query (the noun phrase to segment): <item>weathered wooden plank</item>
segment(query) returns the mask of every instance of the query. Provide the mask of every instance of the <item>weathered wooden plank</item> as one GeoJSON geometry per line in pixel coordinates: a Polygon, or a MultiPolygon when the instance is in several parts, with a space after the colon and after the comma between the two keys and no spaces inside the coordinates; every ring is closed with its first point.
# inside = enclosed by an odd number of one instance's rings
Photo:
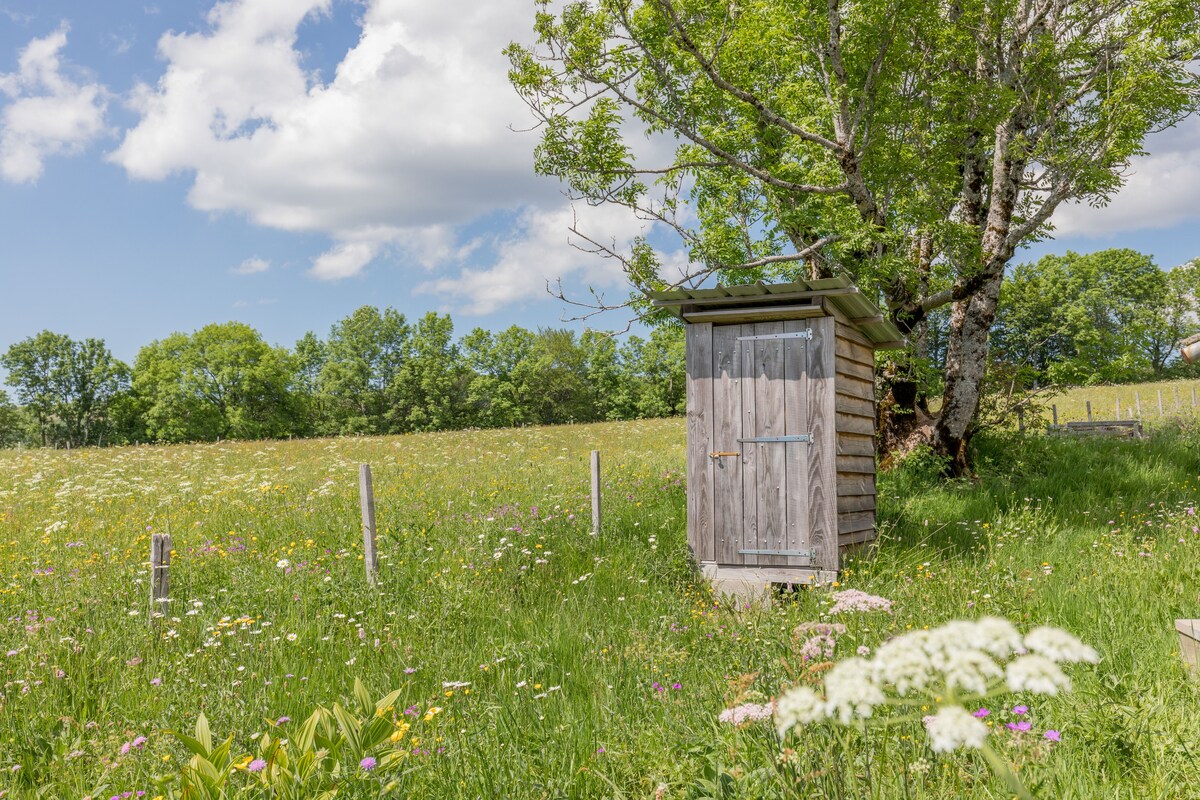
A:
{"type": "MultiPolygon", "coordinates": [[[[759,549],[758,492],[759,448],[753,443],[741,444],[742,451],[742,482],[743,504],[742,549],[759,549]]],[[[740,342],[741,373],[744,377],[741,381],[742,413],[740,423],[743,438],[756,436],[757,418],[754,341],[740,342]]],[[[748,565],[759,564],[757,555],[744,555],[741,562],[748,565]]],[[[754,325],[743,325],[743,335],[754,335],[754,325]]]]}
{"type": "Polygon", "coordinates": [[[876,530],[872,528],[841,535],[838,536],[839,548],[844,548],[872,541],[876,538],[876,530]]]}
{"type": "MultiPolygon", "coordinates": [[[[712,333],[713,363],[713,452],[739,452],[744,446],[737,441],[742,436],[741,423],[742,412],[741,361],[737,337],[742,334],[743,326],[731,325],[714,326],[712,333]]],[[[743,562],[738,552],[742,547],[742,525],[743,519],[741,457],[712,457],[713,529],[715,536],[715,561],[721,564],[738,564],[743,562]]]]}
{"type": "Polygon", "coordinates": [[[838,515],[838,531],[839,535],[870,529],[874,529],[875,523],[875,511],[867,511],[844,513],[838,515]]]}
{"type": "Polygon", "coordinates": [[[861,416],[853,414],[840,413],[836,413],[836,425],[838,431],[867,435],[874,435],[875,431],[875,423],[873,417],[861,416]]]}
{"type": "Polygon", "coordinates": [[[837,478],[837,492],[839,496],[872,495],[876,493],[874,477],[861,474],[839,472],[837,478]]]}
{"type": "Polygon", "coordinates": [[[682,316],[687,322],[708,322],[720,324],[752,323],[762,321],[775,321],[813,316],[821,316],[824,312],[820,305],[795,305],[758,308],[739,308],[685,311],[682,316]]]}
{"type": "Polygon", "coordinates": [[[817,564],[822,568],[836,572],[839,564],[836,528],[836,413],[834,408],[835,388],[834,318],[827,317],[812,322],[813,336],[808,347],[808,400],[809,430],[814,440],[809,457],[808,493],[809,497],[809,545],[817,554],[817,564]]]}
{"type": "Polygon", "coordinates": [[[839,473],[847,473],[874,474],[876,470],[874,458],[845,455],[838,455],[836,458],[836,471],[839,473]]]}
{"type": "Polygon", "coordinates": [[[844,322],[839,321],[836,325],[836,335],[858,344],[871,350],[875,349],[870,339],[860,331],[854,327],[844,322]]]}
{"type": "MultiPolygon", "coordinates": [[[[758,549],[775,550],[786,550],[786,462],[784,445],[777,443],[754,443],[759,452],[758,493],[758,549]]],[[[787,340],[753,340],[755,359],[756,437],[785,436],[784,347],[787,340]]],[[[784,333],[783,323],[769,322],[755,324],[753,335],[759,336],[784,333]]],[[[779,566],[788,564],[787,556],[760,556],[757,562],[761,565],[779,566]]]]}
{"type": "Polygon", "coordinates": [[[873,419],[875,415],[875,404],[869,400],[862,398],[856,398],[840,394],[835,397],[835,408],[838,413],[845,413],[873,419]]]}
{"type": "Polygon", "coordinates": [[[874,403],[875,397],[875,387],[874,382],[841,374],[836,378],[836,391],[838,395],[867,400],[874,403]]]}
{"type": "MultiPolygon", "coordinates": [[[[786,474],[784,489],[786,536],[785,550],[809,550],[808,526],[809,522],[808,461],[812,445],[805,442],[792,442],[781,445],[784,450],[786,474]]],[[[804,339],[784,339],[784,435],[809,434],[807,409],[808,403],[807,360],[808,342],[804,339]]],[[[804,321],[784,322],[784,332],[798,332],[809,326],[804,321]]],[[[789,557],[786,562],[791,566],[802,566],[812,563],[811,559],[789,557]]]]}
{"type": "Polygon", "coordinates": [[[700,561],[711,561],[715,556],[714,540],[712,535],[711,462],[708,453],[712,451],[712,324],[703,323],[686,326],[687,414],[688,443],[687,462],[687,490],[688,543],[695,558],[700,561]]]}
{"type": "Polygon", "coordinates": [[[837,362],[837,371],[842,374],[873,382],[874,380],[874,372],[873,367],[869,367],[846,359],[842,359],[837,362]]]}
{"type": "Polygon", "coordinates": [[[737,581],[756,582],[764,584],[781,583],[806,584],[820,584],[834,582],[837,578],[836,572],[808,567],[771,567],[704,565],[701,570],[704,577],[712,581],[715,587],[723,581],[737,581]]]}
{"type": "Polygon", "coordinates": [[[873,457],[875,453],[875,443],[873,437],[842,432],[838,432],[837,441],[837,455],[852,455],[873,457]]]}
{"type": "Polygon", "coordinates": [[[861,494],[863,495],[844,496],[838,498],[838,508],[839,514],[844,514],[849,512],[864,511],[869,511],[873,512],[876,508],[876,499],[874,495],[870,494],[861,494]]]}
{"type": "Polygon", "coordinates": [[[835,345],[835,353],[839,360],[847,360],[873,369],[875,365],[873,349],[845,338],[839,332],[835,345]]]}
{"type": "Polygon", "coordinates": [[[1193,670],[1200,668],[1200,620],[1194,619],[1175,619],[1175,625],[1180,643],[1180,655],[1186,665],[1193,670]]]}

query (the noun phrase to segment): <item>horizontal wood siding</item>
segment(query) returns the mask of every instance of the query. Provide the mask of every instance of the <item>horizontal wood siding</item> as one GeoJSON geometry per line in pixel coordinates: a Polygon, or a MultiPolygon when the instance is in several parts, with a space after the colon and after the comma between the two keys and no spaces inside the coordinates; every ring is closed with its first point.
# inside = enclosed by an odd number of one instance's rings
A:
{"type": "Polygon", "coordinates": [[[874,353],[868,340],[851,326],[838,319],[836,326],[835,353],[836,357],[835,406],[837,423],[837,450],[838,544],[840,548],[863,543],[874,539],[876,518],[875,475],[875,408],[874,353]]]}

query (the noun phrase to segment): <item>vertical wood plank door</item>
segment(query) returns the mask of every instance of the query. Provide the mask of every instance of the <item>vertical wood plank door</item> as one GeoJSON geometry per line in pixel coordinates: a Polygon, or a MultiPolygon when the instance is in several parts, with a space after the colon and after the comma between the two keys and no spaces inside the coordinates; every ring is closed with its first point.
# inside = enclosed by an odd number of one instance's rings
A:
{"type": "Polygon", "coordinates": [[[821,567],[820,559],[811,555],[810,527],[812,515],[809,483],[812,441],[801,440],[810,436],[809,340],[802,335],[809,329],[808,320],[712,326],[711,377],[712,402],[711,483],[713,554],[717,564],[738,565],[821,567]]]}

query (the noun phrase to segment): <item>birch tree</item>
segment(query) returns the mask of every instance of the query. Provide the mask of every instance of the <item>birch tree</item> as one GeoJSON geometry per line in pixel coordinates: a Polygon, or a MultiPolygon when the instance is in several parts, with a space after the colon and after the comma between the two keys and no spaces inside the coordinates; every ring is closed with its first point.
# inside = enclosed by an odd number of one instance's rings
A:
{"type": "MultiPolygon", "coordinates": [[[[599,255],[619,259],[636,290],[697,283],[716,275],[726,284],[761,278],[849,276],[878,297],[918,351],[929,313],[950,306],[947,357],[939,412],[928,413],[918,391],[896,392],[885,438],[901,448],[926,443],[948,458],[953,473],[965,473],[1005,267],[1021,245],[1051,234],[1053,212],[1068,200],[1104,203],[1121,187],[1126,169],[1150,133],[1179,121],[1197,107],[1200,12],[1194,0],[602,0],[568,3],[557,11],[541,0],[535,16],[536,45],[510,45],[511,82],[534,113],[541,133],[535,161],[538,172],[559,178],[578,202],[620,205],[648,223],[649,234],[625,249],[579,228],[576,236],[599,255]],[[677,235],[692,265],[685,275],[666,271],[661,231],[677,235]]],[[[902,367],[889,375],[898,385],[909,379],[902,367]]]]}

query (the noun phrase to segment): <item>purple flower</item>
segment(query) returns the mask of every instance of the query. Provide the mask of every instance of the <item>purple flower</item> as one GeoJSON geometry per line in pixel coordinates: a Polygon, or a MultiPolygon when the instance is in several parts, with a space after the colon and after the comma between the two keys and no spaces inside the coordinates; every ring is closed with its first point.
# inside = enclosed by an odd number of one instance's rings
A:
{"type": "Polygon", "coordinates": [[[281,725],[291,721],[289,717],[285,715],[278,718],[277,725],[281,725]]]}
{"type": "Polygon", "coordinates": [[[159,686],[162,682],[162,678],[157,677],[150,680],[150,685],[155,686],[159,686]]]}
{"type": "Polygon", "coordinates": [[[1012,713],[1016,715],[1022,715],[1026,714],[1029,710],[1027,706],[1023,705],[1017,705],[1012,708],[1012,713]]]}
{"type": "Polygon", "coordinates": [[[1023,720],[1018,722],[1011,722],[1005,724],[1007,729],[1023,732],[1031,730],[1032,725],[1028,720],[1023,720]]]}
{"type": "Polygon", "coordinates": [[[1046,739],[1055,742],[1061,741],[1061,733],[1057,730],[1051,729],[1044,732],[1044,736],[1046,739]]]}
{"type": "Polygon", "coordinates": [[[974,712],[973,715],[976,718],[984,718],[990,715],[990,710],[985,707],[982,707],[974,712]]]}
{"type": "Polygon", "coordinates": [[[682,685],[677,682],[672,685],[672,689],[677,690],[678,690],[682,689],[682,685]]]}
{"type": "Polygon", "coordinates": [[[412,674],[416,672],[416,668],[408,667],[404,670],[405,675],[406,674],[412,674]]]}
{"type": "Polygon", "coordinates": [[[261,772],[266,766],[266,761],[260,758],[261,759],[255,759],[251,761],[247,768],[249,772],[261,772]]]}
{"type": "Polygon", "coordinates": [[[359,765],[363,770],[368,771],[375,769],[377,763],[375,758],[369,756],[362,759],[359,765]]]}
{"type": "Polygon", "coordinates": [[[131,743],[132,748],[140,748],[147,742],[147,738],[143,736],[137,736],[131,743]]]}

